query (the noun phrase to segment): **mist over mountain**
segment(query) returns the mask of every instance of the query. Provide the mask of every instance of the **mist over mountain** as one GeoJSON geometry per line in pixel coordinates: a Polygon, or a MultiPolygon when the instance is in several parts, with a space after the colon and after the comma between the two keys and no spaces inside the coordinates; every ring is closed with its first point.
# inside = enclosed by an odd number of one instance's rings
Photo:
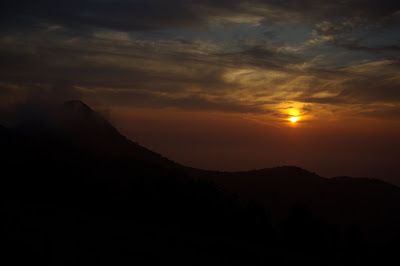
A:
{"type": "Polygon", "coordinates": [[[301,168],[288,166],[242,172],[227,172],[209,171],[182,166],[124,137],[105,119],[81,101],[74,100],[57,107],[57,113],[50,113],[13,128],[0,126],[1,159],[3,163],[1,191],[3,211],[7,217],[2,222],[2,235],[10,257],[15,256],[17,263],[33,260],[50,265],[67,265],[85,262],[103,264],[144,263],[153,264],[170,262],[185,265],[265,265],[269,263],[283,265],[301,262],[312,264],[344,265],[358,263],[373,263],[394,257],[400,235],[400,188],[378,180],[344,177],[327,179],[301,168]],[[29,254],[28,258],[22,258],[21,254],[29,254]]]}

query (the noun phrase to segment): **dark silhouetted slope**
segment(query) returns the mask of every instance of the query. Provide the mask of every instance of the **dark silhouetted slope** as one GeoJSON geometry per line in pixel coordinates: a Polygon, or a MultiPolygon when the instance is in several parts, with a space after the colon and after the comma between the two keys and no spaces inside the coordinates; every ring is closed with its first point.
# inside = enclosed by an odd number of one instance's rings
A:
{"type": "Polygon", "coordinates": [[[237,193],[246,199],[256,200],[264,205],[278,221],[286,217],[291,207],[296,204],[305,204],[319,217],[334,224],[345,226],[356,224],[366,230],[375,231],[376,237],[382,240],[389,238],[391,233],[399,229],[395,229],[400,222],[400,188],[379,180],[364,178],[324,178],[302,169],[295,167],[278,167],[278,168],[232,173],[205,173],[209,179],[237,193]]]}
{"type": "Polygon", "coordinates": [[[201,265],[264,265],[268,264],[283,265],[303,262],[308,264],[351,265],[361,261],[373,261],[385,254],[390,258],[398,246],[400,215],[400,188],[384,182],[372,179],[342,177],[327,179],[300,168],[290,166],[241,172],[220,172],[195,169],[177,164],[129,140],[118,132],[107,120],[80,101],[69,101],[46,123],[30,124],[11,129],[0,126],[0,139],[2,164],[1,193],[3,210],[7,217],[2,224],[4,239],[10,240],[9,254],[25,253],[39,260],[51,254],[49,265],[69,264],[69,248],[73,255],[72,261],[90,261],[94,256],[99,265],[114,263],[149,263],[172,262],[181,256],[178,263],[195,265],[192,260],[198,257],[201,265]]]}
{"type": "Polygon", "coordinates": [[[65,119],[61,132],[70,143],[93,154],[107,158],[113,159],[138,160],[144,162],[149,162],[155,164],[168,164],[172,163],[160,155],[145,148],[129,140],[121,134],[105,119],[81,101],[73,101],[65,102],[65,119]]]}
{"type": "Polygon", "coordinates": [[[9,129],[3,128],[4,133],[9,137],[8,146],[12,145],[13,153],[21,152],[25,154],[21,159],[27,158],[38,160],[42,158],[46,160],[54,158],[55,154],[60,157],[68,154],[68,158],[62,158],[68,160],[73,160],[71,152],[78,157],[83,156],[96,157],[107,160],[125,160],[136,161],[137,163],[168,166],[175,164],[160,155],[145,148],[129,140],[118,132],[108,121],[81,101],[74,100],[65,102],[63,107],[48,111],[55,112],[46,122],[34,124],[28,123],[22,125],[16,128],[9,129]]]}

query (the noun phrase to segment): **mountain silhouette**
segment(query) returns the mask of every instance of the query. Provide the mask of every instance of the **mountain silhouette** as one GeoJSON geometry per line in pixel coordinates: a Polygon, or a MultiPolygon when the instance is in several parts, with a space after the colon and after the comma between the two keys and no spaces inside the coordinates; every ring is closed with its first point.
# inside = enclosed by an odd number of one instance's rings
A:
{"type": "Polygon", "coordinates": [[[83,155],[105,159],[116,160],[131,160],[143,163],[148,163],[158,165],[168,165],[173,163],[158,154],[147,149],[129,140],[121,134],[104,118],[84,103],[78,100],[72,100],[64,103],[63,107],[56,109],[57,114],[47,121],[34,125],[30,124],[8,129],[2,126],[2,138],[10,138],[6,141],[8,146],[13,145],[11,149],[10,153],[18,152],[25,155],[19,159],[29,158],[42,159],[48,160],[54,154],[62,155],[72,153],[79,157],[83,155]]]}
{"type": "Polygon", "coordinates": [[[225,265],[244,265],[287,264],[302,262],[318,265],[323,262],[342,265],[363,261],[372,263],[383,255],[389,259],[398,246],[400,214],[400,188],[375,179],[340,177],[329,179],[297,167],[288,166],[240,172],[221,172],[196,169],[178,164],[129,140],[121,134],[104,118],[81,101],[66,101],[52,122],[13,128],[0,127],[0,139],[3,167],[1,190],[3,209],[7,219],[3,221],[3,232],[11,254],[26,252],[42,260],[52,249],[48,264],[69,264],[66,244],[75,245],[73,252],[76,261],[99,257],[98,264],[116,263],[117,256],[121,261],[157,263],[179,259],[179,263],[185,264],[195,256],[199,258],[198,264],[225,265]],[[114,237],[119,241],[115,246],[109,245],[114,237]],[[183,249],[187,254],[178,256],[183,249]]]}
{"type": "Polygon", "coordinates": [[[166,164],[171,163],[160,155],[145,148],[129,140],[121,134],[105,119],[102,116],[95,112],[83,102],[76,100],[65,102],[64,107],[65,112],[64,117],[65,121],[62,122],[61,132],[66,140],[70,143],[77,146],[77,148],[82,149],[92,154],[103,157],[114,159],[131,159],[161,164],[166,164]]]}

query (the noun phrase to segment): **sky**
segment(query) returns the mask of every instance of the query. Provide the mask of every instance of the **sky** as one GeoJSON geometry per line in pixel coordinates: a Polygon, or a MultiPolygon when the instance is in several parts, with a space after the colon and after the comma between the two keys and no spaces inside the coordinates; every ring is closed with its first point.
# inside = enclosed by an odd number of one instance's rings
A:
{"type": "Polygon", "coordinates": [[[384,0],[340,0],[334,1],[300,0],[296,1],[282,0],[193,0],[189,1],[177,0],[121,0],[19,1],[2,1],[0,6],[0,123],[11,123],[10,115],[15,107],[28,102],[56,102],[71,99],[80,99],[105,116],[127,137],[182,164],[206,169],[236,171],[284,165],[297,165],[327,177],[346,175],[381,178],[400,185],[399,157],[400,139],[400,2],[384,0]],[[290,122],[291,117],[298,117],[298,122],[290,122]]]}

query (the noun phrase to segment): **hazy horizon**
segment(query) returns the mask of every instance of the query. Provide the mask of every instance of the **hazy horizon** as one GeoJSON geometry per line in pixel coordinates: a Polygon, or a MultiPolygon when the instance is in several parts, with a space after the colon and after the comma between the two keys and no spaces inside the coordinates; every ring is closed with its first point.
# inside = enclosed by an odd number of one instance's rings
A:
{"type": "Polygon", "coordinates": [[[278,128],[267,124],[261,124],[245,118],[228,115],[223,118],[196,112],[188,114],[182,114],[175,110],[169,110],[176,115],[170,117],[168,113],[159,114],[152,116],[148,110],[141,111],[152,117],[143,118],[139,109],[135,113],[127,114],[125,110],[122,114],[117,111],[110,113],[111,120],[118,130],[130,139],[179,163],[196,168],[221,171],[242,171],[288,165],[301,167],[325,177],[346,176],[379,178],[397,184],[399,173],[396,154],[400,147],[397,137],[396,131],[382,136],[382,128],[378,128],[378,124],[370,125],[370,129],[361,127],[354,121],[348,121],[347,132],[339,132],[331,129],[336,125],[327,123],[317,128],[307,125],[284,125],[278,128]]]}

